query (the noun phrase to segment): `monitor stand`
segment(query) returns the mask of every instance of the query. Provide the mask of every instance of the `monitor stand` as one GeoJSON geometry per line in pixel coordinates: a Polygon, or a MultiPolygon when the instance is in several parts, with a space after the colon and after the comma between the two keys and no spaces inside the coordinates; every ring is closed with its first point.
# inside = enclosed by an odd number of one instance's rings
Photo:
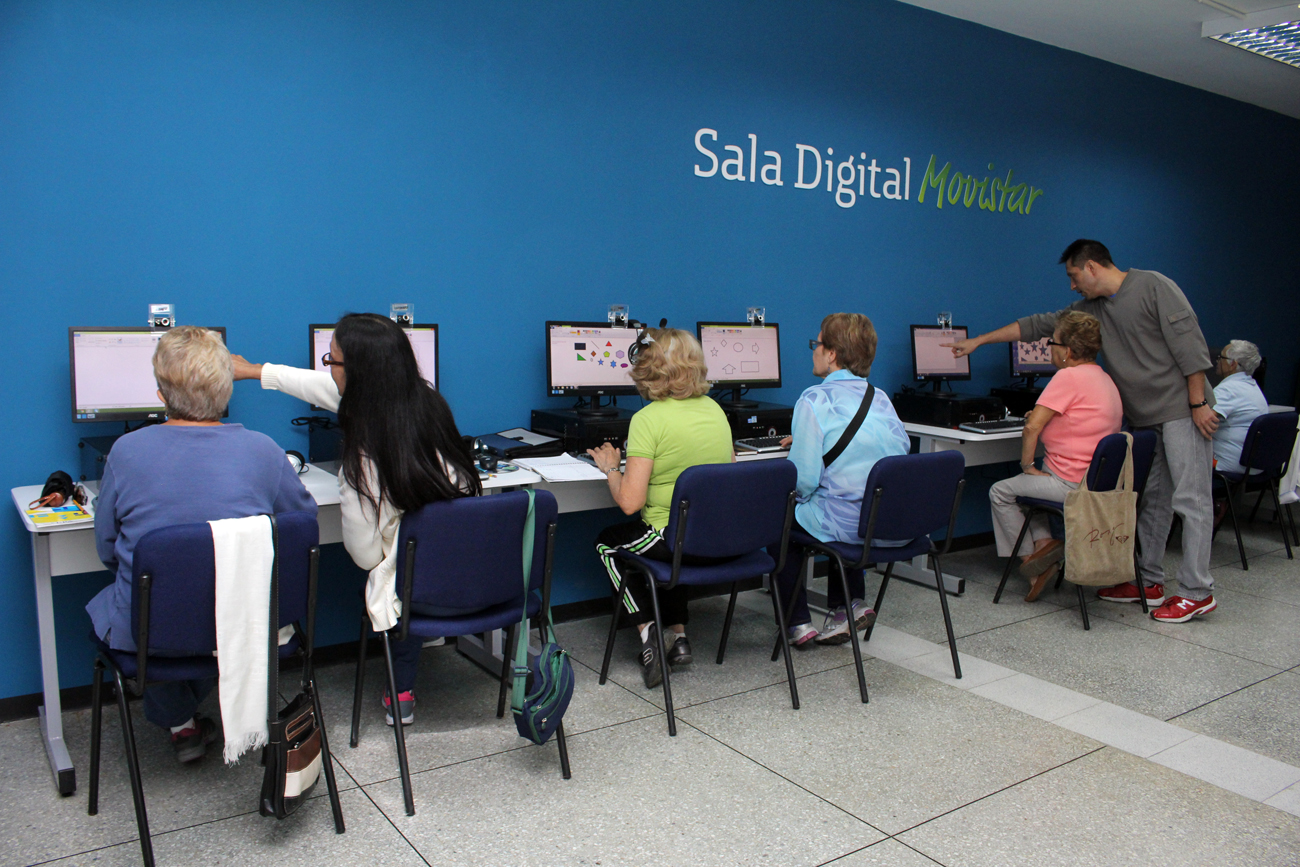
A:
{"type": "Polygon", "coordinates": [[[735,388],[730,390],[732,396],[728,399],[715,399],[720,406],[725,408],[748,409],[758,408],[760,404],[757,401],[745,400],[741,398],[741,388],[735,388]]]}
{"type": "Polygon", "coordinates": [[[588,406],[576,407],[574,410],[579,417],[586,418],[616,418],[620,415],[618,408],[614,402],[603,406],[599,404],[599,396],[592,395],[588,406]]]}

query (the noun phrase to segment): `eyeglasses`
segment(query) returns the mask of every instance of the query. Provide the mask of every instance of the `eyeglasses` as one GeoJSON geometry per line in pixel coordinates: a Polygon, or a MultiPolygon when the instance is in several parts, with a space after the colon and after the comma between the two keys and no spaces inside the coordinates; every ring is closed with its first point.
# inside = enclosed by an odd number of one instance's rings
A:
{"type": "Polygon", "coordinates": [[[1064,348],[1068,348],[1066,344],[1052,340],[1053,339],[1048,339],[1046,342],[1048,346],[1058,346],[1064,348]]]}
{"type": "Polygon", "coordinates": [[[1233,361],[1235,360],[1223,354],[1219,354],[1216,358],[1216,361],[1222,360],[1223,361],[1233,361]]]}
{"type": "Polygon", "coordinates": [[[815,339],[809,339],[809,346],[810,350],[816,350],[818,346],[825,345],[822,341],[815,339]]]}
{"type": "Polygon", "coordinates": [[[321,359],[323,365],[328,366],[343,366],[344,361],[334,360],[331,352],[326,352],[321,359]]]}

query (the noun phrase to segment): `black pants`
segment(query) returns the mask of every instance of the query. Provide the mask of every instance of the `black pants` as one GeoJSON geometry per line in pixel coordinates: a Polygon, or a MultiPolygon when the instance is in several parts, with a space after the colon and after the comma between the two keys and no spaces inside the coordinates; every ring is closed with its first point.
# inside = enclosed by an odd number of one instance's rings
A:
{"type": "MultiPolygon", "coordinates": [[[[803,560],[805,549],[792,540],[789,546],[786,563],[777,578],[783,606],[788,612],[788,625],[793,626],[812,622],[807,602],[807,587],[802,588],[797,598],[791,599],[803,560]]],[[[839,577],[832,568],[828,574],[827,607],[831,610],[846,605],[839,577]]],[[[863,570],[848,570],[847,577],[849,591],[853,599],[863,599],[865,594],[865,580],[863,570]]],[[[792,533],[796,531],[810,535],[796,520],[791,527],[792,533]]],[[[769,549],[769,553],[775,560],[779,555],[779,549],[769,549]]]]}

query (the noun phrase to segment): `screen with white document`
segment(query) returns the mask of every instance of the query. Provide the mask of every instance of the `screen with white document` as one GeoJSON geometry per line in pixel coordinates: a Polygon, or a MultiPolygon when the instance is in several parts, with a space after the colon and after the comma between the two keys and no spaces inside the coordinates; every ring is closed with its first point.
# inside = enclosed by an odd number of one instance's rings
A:
{"type": "Polygon", "coordinates": [[[964,326],[938,327],[934,326],[912,325],[911,329],[914,379],[918,381],[967,380],[971,378],[969,356],[954,357],[951,347],[943,345],[966,339],[968,329],[964,326]]]}
{"type": "MultiPolygon", "coordinates": [[[[151,421],[166,419],[166,408],[159,396],[152,361],[158,342],[167,330],[126,326],[122,327],[69,327],[72,421],[79,423],[114,421],[151,421]]],[[[218,333],[224,342],[226,335],[223,326],[209,329],[218,333]]]]}

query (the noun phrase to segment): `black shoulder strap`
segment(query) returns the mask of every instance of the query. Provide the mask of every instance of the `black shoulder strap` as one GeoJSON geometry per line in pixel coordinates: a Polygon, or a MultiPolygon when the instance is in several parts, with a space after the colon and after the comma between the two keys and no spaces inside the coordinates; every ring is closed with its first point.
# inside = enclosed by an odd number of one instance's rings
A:
{"type": "Polygon", "coordinates": [[[840,456],[850,443],[860,428],[869,411],[874,399],[875,387],[869,383],[861,404],[848,426],[831,450],[823,456],[823,466],[828,467],[840,456]]]}

